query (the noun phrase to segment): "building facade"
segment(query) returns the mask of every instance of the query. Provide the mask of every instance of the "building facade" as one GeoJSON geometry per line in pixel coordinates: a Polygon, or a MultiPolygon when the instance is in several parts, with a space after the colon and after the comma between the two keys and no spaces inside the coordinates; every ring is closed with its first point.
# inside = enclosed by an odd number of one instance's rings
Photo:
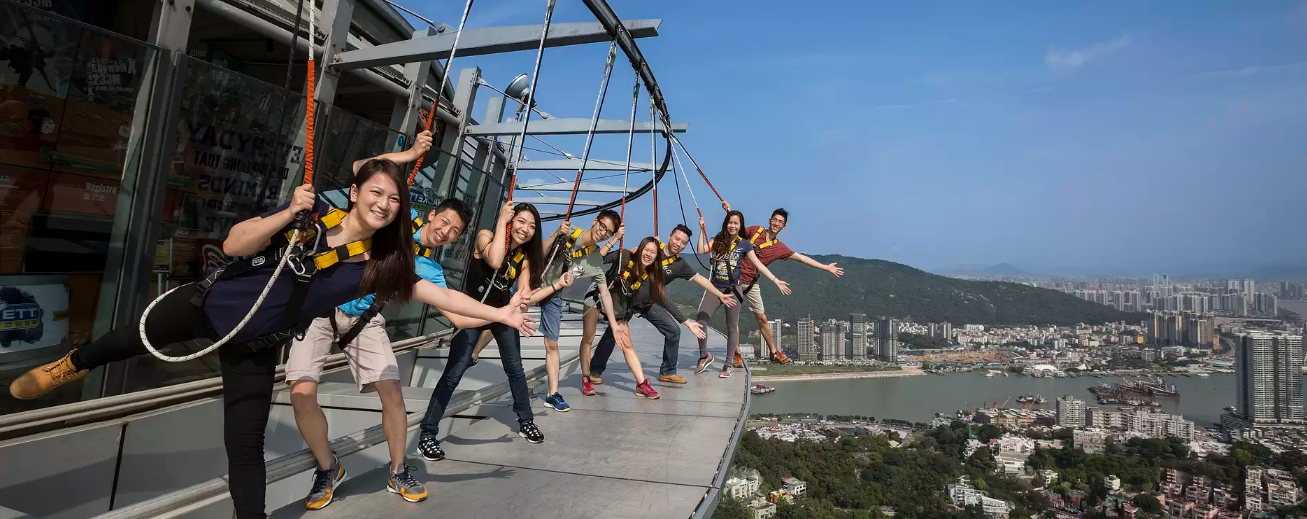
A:
{"type": "Polygon", "coordinates": [[[1059,427],[1082,427],[1086,425],[1085,408],[1085,402],[1067,395],[1056,399],[1055,406],[1057,418],[1057,423],[1059,427]]]}
{"type": "Polygon", "coordinates": [[[810,318],[799,318],[796,324],[797,344],[797,349],[800,361],[805,362],[814,362],[818,361],[818,350],[815,337],[816,333],[814,321],[810,318]]]}
{"type": "Polygon", "coordinates": [[[881,361],[891,363],[897,362],[897,355],[899,347],[898,332],[898,324],[896,319],[885,317],[881,317],[877,323],[878,341],[878,356],[881,361]]]}
{"type": "Polygon", "coordinates": [[[866,360],[868,353],[868,320],[866,314],[851,314],[849,322],[850,324],[850,334],[849,338],[851,353],[850,358],[853,360],[866,360]]]}
{"type": "Polygon", "coordinates": [[[1301,388],[1301,370],[1303,362],[1302,336],[1278,333],[1253,332],[1242,336],[1236,350],[1236,411],[1243,420],[1256,424],[1295,424],[1304,422],[1303,394],[1301,388]]]}

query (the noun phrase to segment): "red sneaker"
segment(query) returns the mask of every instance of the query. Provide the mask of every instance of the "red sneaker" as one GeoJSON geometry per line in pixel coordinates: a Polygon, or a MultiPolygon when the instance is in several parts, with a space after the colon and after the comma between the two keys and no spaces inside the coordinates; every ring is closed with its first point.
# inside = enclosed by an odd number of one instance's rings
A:
{"type": "Polygon", "coordinates": [[[741,355],[737,351],[734,358],[734,368],[744,368],[743,361],[741,355]]]}
{"type": "Polygon", "coordinates": [[[581,391],[583,395],[588,396],[592,396],[597,394],[595,389],[591,382],[591,377],[587,375],[583,377],[582,389],[581,391]]]}
{"type": "Polygon", "coordinates": [[[660,395],[650,384],[647,378],[644,381],[637,385],[636,392],[637,396],[638,396],[650,399],[659,399],[660,395]]]}
{"type": "Polygon", "coordinates": [[[784,365],[788,364],[792,362],[792,360],[786,356],[783,352],[775,351],[772,356],[772,361],[784,365]]]}

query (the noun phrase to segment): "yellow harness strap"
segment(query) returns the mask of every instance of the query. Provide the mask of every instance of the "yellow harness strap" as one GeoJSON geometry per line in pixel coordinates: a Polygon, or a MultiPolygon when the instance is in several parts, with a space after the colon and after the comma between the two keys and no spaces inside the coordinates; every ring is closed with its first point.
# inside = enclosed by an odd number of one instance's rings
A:
{"type": "MultiPolygon", "coordinates": [[[[314,255],[313,260],[317,270],[325,269],[352,257],[370,251],[371,239],[365,239],[348,243],[314,255]]],[[[341,210],[332,208],[329,212],[318,219],[324,230],[329,230],[341,224],[347,213],[341,210]]],[[[317,232],[316,226],[304,234],[305,241],[312,239],[316,236],[317,232]]],[[[285,235],[289,241],[293,231],[287,231],[285,235]]]]}

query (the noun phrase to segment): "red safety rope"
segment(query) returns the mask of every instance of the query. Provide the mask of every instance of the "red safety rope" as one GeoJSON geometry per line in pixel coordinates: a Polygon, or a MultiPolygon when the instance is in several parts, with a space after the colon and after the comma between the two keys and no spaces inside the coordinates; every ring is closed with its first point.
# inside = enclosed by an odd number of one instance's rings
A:
{"type": "MultiPolygon", "coordinates": [[[[433,101],[432,107],[428,114],[425,129],[432,132],[433,146],[439,146],[439,137],[433,126],[435,114],[438,110],[441,97],[457,50],[458,44],[474,0],[468,0],[463,11],[459,26],[454,38],[448,58],[443,69],[441,78],[437,86],[437,91],[433,101]]],[[[408,179],[408,185],[412,186],[417,173],[423,164],[425,157],[425,153],[417,159],[408,179]]],[[[421,102],[422,86],[425,82],[425,78],[418,78],[412,95],[418,100],[419,106],[421,102]]],[[[454,155],[451,159],[456,161],[460,160],[462,144],[455,142],[454,147],[454,155]]]]}
{"type": "Polygon", "coordinates": [[[307,137],[305,149],[305,165],[304,184],[312,185],[313,179],[314,130],[315,124],[315,103],[314,99],[315,89],[315,61],[313,56],[314,36],[312,32],[312,12],[310,12],[310,26],[309,43],[310,51],[307,66],[307,86],[305,92],[306,104],[306,133],[307,137]]]}
{"type": "Polygon", "coordinates": [[[583,174],[593,142],[593,138],[602,109],[612,71],[617,48],[617,40],[613,39],[607,58],[599,96],[596,103],[582,156],[582,161],[578,169],[569,201],[568,208],[565,215],[564,222],[569,222],[574,206],[583,174]]]}
{"type": "Polygon", "coordinates": [[[719,199],[721,201],[725,201],[721,196],[685,147],[673,134],[672,139],[676,145],[678,145],[703,179],[719,199]]]}

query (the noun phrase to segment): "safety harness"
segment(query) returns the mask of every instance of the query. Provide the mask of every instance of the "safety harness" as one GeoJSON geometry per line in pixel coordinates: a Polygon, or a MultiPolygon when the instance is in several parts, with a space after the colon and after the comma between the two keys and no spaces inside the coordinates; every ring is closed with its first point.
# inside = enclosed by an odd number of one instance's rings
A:
{"type": "Polygon", "coordinates": [[[717,278],[719,269],[724,269],[728,286],[732,288],[738,287],[739,279],[735,277],[733,273],[735,270],[728,263],[727,257],[736,249],[740,242],[740,238],[736,236],[725,253],[720,255],[714,255],[711,260],[712,268],[712,272],[715,280],[717,278]]]}
{"type": "MultiPolygon", "coordinates": [[[[761,244],[757,244],[756,240],[766,231],[765,227],[760,226],[758,230],[753,235],[749,240],[755,247],[760,250],[777,244],[779,241],[778,236],[761,244]]],[[[754,279],[745,287],[741,293],[747,295],[755,286],[760,276],[760,272],[759,275],[755,275],[754,279]]]]}
{"type": "Polygon", "coordinates": [[[520,246],[505,262],[502,266],[489,276],[479,285],[474,289],[474,293],[482,296],[482,303],[491,291],[507,291],[511,283],[517,276],[525,259],[525,254],[520,246]]]}
{"type": "MultiPolygon", "coordinates": [[[[371,240],[367,239],[352,242],[320,252],[316,252],[323,243],[327,231],[340,225],[347,213],[337,209],[333,209],[325,215],[309,223],[298,243],[289,248],[290,257],[286,259],[291,271],[295,273],[292,289],[279,326],[281,330],[260,336],[242,344],[252,352],[283,345],[297,334],[298,317],[303,306],[313,276],[317,273],[370,250],[371,240]],[[303,246],[310,241],[314,244],[308,248],[303,246]]],[[[287,253],[287,249],[279,243],[270,246],[257,255],[244,258],[229,265],[212,270],[196,283],[196,289],[190,300],[191,304],[202,307],[215,282],[277,265],[287,253]]],[[[294,236],[294,229],[283,233],[288,244],[294,236]]]]}

